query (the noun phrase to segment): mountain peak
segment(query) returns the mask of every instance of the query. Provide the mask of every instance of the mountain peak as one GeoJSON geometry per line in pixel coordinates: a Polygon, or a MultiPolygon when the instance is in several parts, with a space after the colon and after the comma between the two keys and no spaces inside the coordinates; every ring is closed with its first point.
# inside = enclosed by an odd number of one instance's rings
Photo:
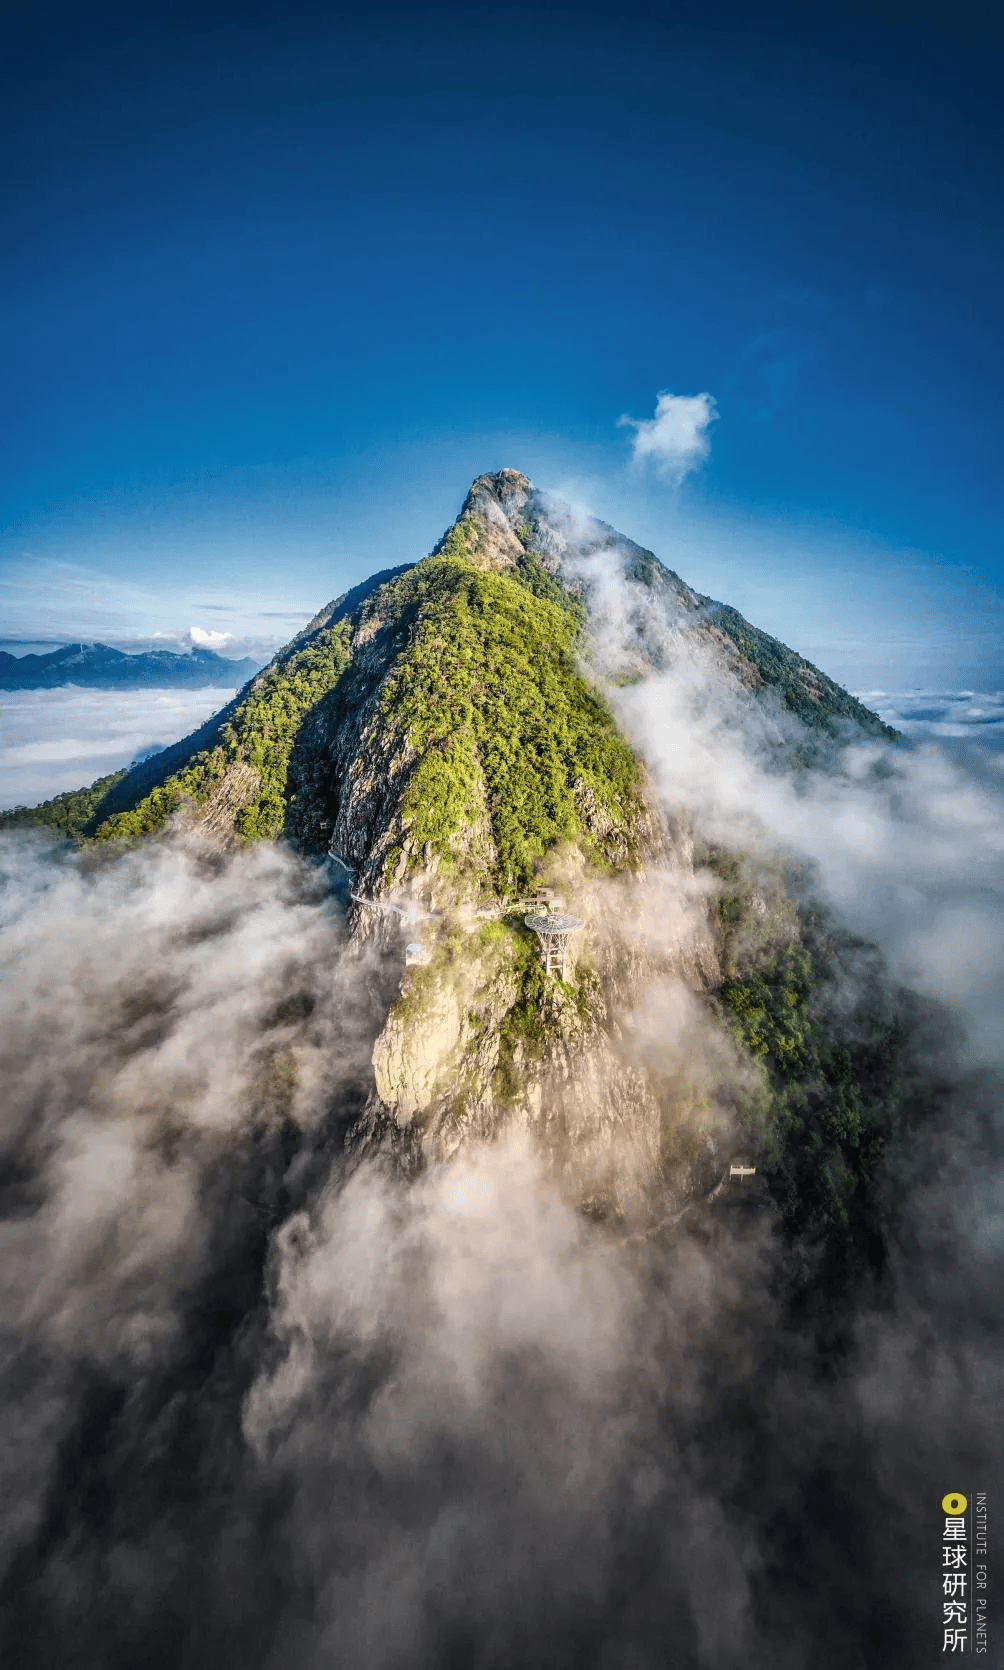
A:
{"type": "MultiPolygon", "coordinates": [[[[373,577],[324,609],[210,724],[113,785],[92,821],[103,835],[140,836],[162,827],[175,812],[229,838],[288,835],[305,851],[319,854],[331,843],[372,892],[399,885],[435,857],[488,893],[523,886],[549,847],[578,839],[607,863],[620,863],[637,842],[633,756],[606,706],[603,690],[669,671],[679,658],[697,658],[710,684],[778,715],[784,707],[804,723],[797,745],[806,754],[846,735],[895,736],[874,714],[789,648],[748,623],[732,608],[697,593],[648,551],[615,529],[539,491],[521,471],[507,468],[475,478],[456,520],[428,558],[373,577]],[[571,751],[559,760],[551,755],[559,732],[571,751]]],[[[103,679],[121,685],[143,659],[95,648],[103,679]]],[[[149,656],[162,680],[164,659],[180,661],[203,682],[213,656],[203,651],[188,657],[149,656]]],[[[218,660],[232,677],[256,668],[218,660]]]]}
{"type": "Polygon", "coordinates": [[[809,727],[837,737],[851,730],[892,739],[896,733],[834,681],[783,643],[751,624],[729,605],[698,593],[647,549],[604,522],[540,490],[521,471],[507,468],[475,478],[458,517],[431,554],[466,561],[483,570],[510,571],[539,595],[559,595],[575,600],[589,620],[594,671],[621,684],[665,669],[687,645],[701,653],[755,697],[783,705],[809,727]],[[604,618],[603,596],[612,581],[618,594],[620,618],[615,631],[604,618]]]}
{"type": "Polygon", "coordinates": [[[486,473],[476,478],[467,495],[457,520],[446,532],[433,551],[433,556],[451,556],[473,562],[476,567],[502,572],[513,567],[524,553],[525,547],[517,531],[520,516],[534,491],[529,479],[516,470],[505,468],[494,474],[486,473]]]}

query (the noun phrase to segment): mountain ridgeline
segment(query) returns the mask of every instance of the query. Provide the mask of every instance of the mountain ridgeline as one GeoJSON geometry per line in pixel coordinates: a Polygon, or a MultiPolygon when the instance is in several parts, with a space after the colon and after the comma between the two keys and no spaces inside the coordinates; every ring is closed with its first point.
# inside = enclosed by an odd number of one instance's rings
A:
{"type": "Polygon", "coordinates": [[[331,862],[352,896],[348,919],[356,940],[399,960],[353,1146],[389,1149],[412,1167],[519,1124],[532,1134],[585,1210],[624,1222],[714,1199],[729,1158],[754,1155],[762,1189],[791,1233],[813,1242],[834,1280],[878,1258],[871,1188],[887,1138],[918,1091],[891,1042],[910,1028],[875,970],[851,1004],[844,972],[872,955],[831,929],[790,873],[708,842],[683,809],[667,812],[615,718],[616,690],[672,668],[677,657],[695,657],[706,679],[777,720],[778,745],[807,757],[852,738],[892,739],[896,734],[823,673],[726,606],[696,593],[645,548],[541,495],[522,474],[508,469],[475,481],[458,519],[428,558],[376,576],[327,607],[202,730],[111,782],[74,831],[98,843],[135,842],[163,831],[195,831],[224,844],[284,837],[309,859],[331,862]],[[639,1020],[674,983],[689,989],[704,1028],[726,1051],[697,1051],[703,1065],[669,1066],[639,1020]],[[529,901],[556,900],[583,920],[562,975],[546,972],[524,919],[529,901]],[[610,575],[621,589],[617,631],[603,627],[610,575]]]}
{"type": "Polygon", "coordinates": [[[55,688],[72,684],[89,688],[130,689],[167,687],[200,688],[211,687],[232,688],[244,684],[258,669],[259,663],[249,658],[229,659],[198,645],[185,654],[159,650],[130,654],[105,644],[69,644],[42,655],[31,653],[18,657],[0,650],[0,690],[55,688]]]}

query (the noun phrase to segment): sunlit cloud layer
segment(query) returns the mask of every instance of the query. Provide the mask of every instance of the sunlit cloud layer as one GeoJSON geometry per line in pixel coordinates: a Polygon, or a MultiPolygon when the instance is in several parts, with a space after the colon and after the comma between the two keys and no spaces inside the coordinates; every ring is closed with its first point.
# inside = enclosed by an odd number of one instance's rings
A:
{"type": "Polygon", "coordinates": [[[911,738],[932,737],[948,742],[966,742],[994,749],[1004,749],[1004,692],[981,693],[973,691],[927,690],[891,691],[875,690],[858,692],[859,698],[873,708],[886,721],[911,738]]]}
{"type": "Polygon", "coordinates": [[[192,731],[226,704],[233,692],[224,689],[149,689],[114,691],[69,686],[48,690],[0,692],[0,809],[34,804],[68,790],[76,789],[123,767],[143,752],[167,745],[192,731]]]}

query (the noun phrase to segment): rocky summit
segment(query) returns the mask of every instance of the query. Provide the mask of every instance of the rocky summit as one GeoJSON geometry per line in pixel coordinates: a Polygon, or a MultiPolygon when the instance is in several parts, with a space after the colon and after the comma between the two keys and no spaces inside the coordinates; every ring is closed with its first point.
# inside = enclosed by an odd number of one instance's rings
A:
{"type": "Polygon", "coordinates": [[[699,594],[634,541],[536,490],[526,477],[508,468],[474,481],[460,515],[428,557],[374,577],[330,604],[202,730],[121,776],[88,802],[79,835],[96,843],[124,843],[186,831],[223,846],[283,838],[329,873],[359,952],[393,973],[350,1148],[385,1151],[411,1169],[518,1125],[527,1130],[580,1206],[597,1216],[639,1222],[715,1199],[734,1163],[756,1165],[757,1185],[793,1227],[813,1225],[838,1261],[857,1256],[867,1236],[854,1215],[891,1118],[893,1070],[868,1044],[876,1025],[837,1003],[846,948],[789,872],[710,841],[686,806],[668,806],[616,715],[622,693],[683,666],[740,710],[760,715],[780,757],[810,770],[848,739],[889,740],[896,734],[822,672],[725,605],[699,594]],[[667,1082],[656,1041],[667,1025],[696,1027],[717,1043],[698,1051],[687,1083],[667,1082]],[[528,918],[559,912],[575,923],[551,968],[528,918]]]}

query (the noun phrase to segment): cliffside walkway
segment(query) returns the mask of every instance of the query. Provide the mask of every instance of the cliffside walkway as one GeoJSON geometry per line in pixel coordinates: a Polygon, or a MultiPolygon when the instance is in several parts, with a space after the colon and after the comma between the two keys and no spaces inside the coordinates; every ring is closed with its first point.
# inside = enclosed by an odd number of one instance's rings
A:
{"type": "Polygon", "coordinates": [[[403,924],[418,923],[435,919],[438,913],[423,910],[418,906],[412,903],[400,905],[369,898],[353,890],[349,895],[353,902],[382,914],[397,916],[403,924]]]}
{"type": "MultiPolygon", "coordinates": [[[[363,907],[385,915],[396,915],[403,923],[415,923],[441,920],[444,912],[424,908],[414,902],[396,903],[368,897],[355,890],[351,890],[349,896],[352,901],[363,907]]],[[[520,914],[537,903],[535,896],[523,900],[505,901],[468,912],[461,912],[461,922],[475,923],[501,919],[507,916],[520,914]]],[[[541,919],[556,927],[566,919],[555,914],[541,919]]],[[[578,926],[582,926],[577,919],[568,918],[578,926]]]]}

